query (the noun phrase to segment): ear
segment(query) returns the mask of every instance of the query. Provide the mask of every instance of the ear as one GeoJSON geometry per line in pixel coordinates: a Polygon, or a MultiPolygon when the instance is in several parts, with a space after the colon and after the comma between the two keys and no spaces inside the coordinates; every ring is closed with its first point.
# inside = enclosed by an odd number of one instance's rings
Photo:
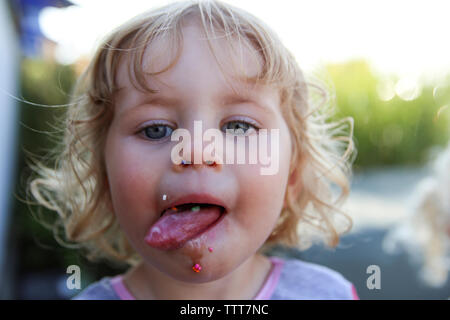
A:
{"type": "Polygon", "coordinates": [[[297,183],[298,175],[298,168],[295,168],[291,174],[290,175],[288,181],[288,185],[291,186],[295,185],[296,181],[297,183]]]}
{"type": "MultiPolygon", "coordinates": [[[[299,178],[298,173],[298,168],[295,168],[289,176],[288,181],[287,188],[294,189],[290,192],[292,192],[296,195],[298,195],[300,192],[301,187],[297,185],[296,185],[298,181],[299,178]]],[[[283,209],[285,209],[287,207],[286,198],[284,201],[283,209]]]]}

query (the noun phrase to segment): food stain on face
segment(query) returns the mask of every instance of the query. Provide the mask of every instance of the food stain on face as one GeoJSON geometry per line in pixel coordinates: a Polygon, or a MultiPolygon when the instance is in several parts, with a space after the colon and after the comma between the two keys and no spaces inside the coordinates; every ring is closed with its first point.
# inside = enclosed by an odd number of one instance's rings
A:
{"type": "Polygon", "coordinates": [[[192,268],[194,271],[198,273],[202,268],[200,263],[203,256],[203,252],[202,254],[201,250],[192,250],[194,251],[190,252],[189,257],[191,258],[191,262],[193,266],[192,268]],[[198,266],[197,268],[195,267],[198,266]],[[199,267],[201,268],[198,268],[199,267]]]}
{"type": "Polygon", "coordinates": [[[198,273],[202,268],[202,259],[204,254],[201,249],[201,245],[199,241],[199,239],[192,239],[182,248],[180,253],[182,253],[188,261],[185,262],[187,263],[186,267],[198,273]],[[195,268],[196,265],[200,266],[200,268],[195,268]]]}
{"type": "Polygon", "coordinates": [[[191,268],[195,271],[193,272],[197,272],[197,273],[201,271],[202,269],[201,265],[197,263],[191,268]]]}
{"type": "MultiPolygon", "coordinates": [[[[197,273],[198,273],[202,270],[202,266],[198,263],[195,263],[193,267],[191,268],[197,273]]],[[[199,259],[203,256],[201,255],[200,254],[199,258],[195,258],[191,257],[193,262],[193,264],[196,260],[196,259],[199,259]]],[[[208,251],[212,253],[213,252],[213,248],[212,247],[208,247],[208,251]]],[[[198,261],[200,260],[197,260],[198,261]]]]}

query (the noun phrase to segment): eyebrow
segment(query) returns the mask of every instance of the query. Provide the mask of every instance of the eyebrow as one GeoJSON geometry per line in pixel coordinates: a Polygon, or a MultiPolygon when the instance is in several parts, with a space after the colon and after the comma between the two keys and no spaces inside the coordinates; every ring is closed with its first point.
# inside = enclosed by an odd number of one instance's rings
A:
{"type": "Polygon", "coordinates": [[[253,97],[250,95],[243,95],[229,94],[222,97],[222,105],[224,106],[236,104],[249,103],[257,107],[261,110],[267,113],[272,113],[272,110],[259,98],[257,96],[253,97]]]}
{"type": "Polygon", "coordinates": [[[171,107],[178,105],[182,102],[182,100],[176,98],[164,96],[160,94],[157,93],[153,95],[144,99],[139,99],[139,102],[135,105],[129,108],[126,108],[119,112],[119,115],[127,114],[134,111],[134,110],[142,108],[143,106],[156,105],[171,107]]]}
{"type": "MultiPolygon", "coordinates": [[[[230,93],[220,97],[221,105],[222,107],[231,105],[235,104],[239,104],[248,103],[256,107],[262,111],[269,114],[273,114],[273,111],[260,99],[255,95],[238,94],[230,93]]],[[[127,110],[130,111],[148,105],[156,105],[170,107],[174,107],[178,105],[182,104],[183,100],[178,98],[170,97],[164,95],[160,93],[156,93],[148,98],[140,100],[138,104],[127,110]]]]}
{"type": "Polygon", "coordinates": [[[159,94],[155,94],[152,96],[149,97],[151,98],[144,99],[140,105],[147,104],[154,105],[158,105],[170,107],[174,107],[177,105],[181,104],[182,100],[180,99],[175,98],[166,96],[159,94]]]}

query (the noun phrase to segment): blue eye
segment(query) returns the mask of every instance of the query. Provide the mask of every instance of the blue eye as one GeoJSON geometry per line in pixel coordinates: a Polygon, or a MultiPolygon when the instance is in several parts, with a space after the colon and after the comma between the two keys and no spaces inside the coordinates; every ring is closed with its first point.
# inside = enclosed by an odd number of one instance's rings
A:
{"type": "Polygon", "coordinates": [[[253,130],[258,132],[258,128],[256,126],[245,121],[235,120],[227,122],[225,125],[223,125],[221,129],[222,131],[226,132],[226,130],[232,130],[231,134],[232,133],[236,133],[234,134],[240,135],[240,131],[237,130],[242,130],[244,136],[245,135],[249,135],[253,130]]]}
{"type": "Polygon", "coordinates": [[[163,124],[157,124],[145,127],[142,131],[146,137],[150,139],[151,140],[159,140],[171,135],[173,131],[173,129],[167,125],[163,124]]]}
{"type": "MultiPolygon", "coordinates": [[[[167,124],[163,123],[155,123],[145,127],[139,131],[142,134],[149,140],[157,141],[166,138],[172,134],[174,130],[172,127],[167,124]]],[[[226,130],[231,130],[231,134],[240,135],[249,135],[255,132],[258,132],[259,128],[254,124],[250,123],[249,121],[237,120],[233,120],[228,122],[221,127],[221,130],[226,133],[226,130]]]]}

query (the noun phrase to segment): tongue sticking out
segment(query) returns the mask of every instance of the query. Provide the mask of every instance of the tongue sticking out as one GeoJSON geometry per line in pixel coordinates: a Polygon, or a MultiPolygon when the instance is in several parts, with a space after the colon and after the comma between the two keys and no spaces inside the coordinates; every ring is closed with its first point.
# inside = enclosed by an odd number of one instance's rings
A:
{"type": "Polygon", "coordinates": [[[145,241],[152,247],[167,250],[176,249],[182,247],[186,242],[202,232],[219,219],[222,213],[223,208],[213,205],[204,205],[198,206],[191,208],[191,206],[183,206],[179,207],[179,210],[167,210],[160,218],[150,229],[145,237],[145,241]]]}

